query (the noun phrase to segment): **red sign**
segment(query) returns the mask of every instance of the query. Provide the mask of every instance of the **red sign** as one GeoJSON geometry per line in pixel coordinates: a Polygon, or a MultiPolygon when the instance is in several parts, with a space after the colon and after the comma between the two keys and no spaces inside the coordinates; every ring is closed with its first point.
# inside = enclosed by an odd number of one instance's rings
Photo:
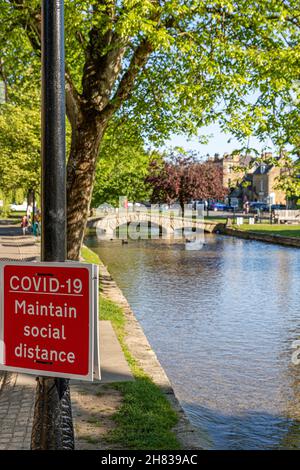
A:
{"type": "Polygon", "coordinates": [[[90,265],[63,263],[59,265],[54,263],[30,263],[25,264],[8,264],[3,267],[2,277],[3,287],[3,302],[2,307],[3,323],[2,336],[3,346],[2,359],[4,367],[14,370],[24,369],[24,372],[42,371],[40,375],[46,375],[92,379],[93,369],[93,349],[92,345],[93,331],[93,308],[91,298],[92,269],[90,265]]]}

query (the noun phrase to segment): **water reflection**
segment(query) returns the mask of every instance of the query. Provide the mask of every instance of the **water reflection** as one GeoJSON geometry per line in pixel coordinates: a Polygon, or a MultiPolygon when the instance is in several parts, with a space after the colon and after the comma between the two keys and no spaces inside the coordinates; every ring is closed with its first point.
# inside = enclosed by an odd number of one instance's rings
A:
{"type": "Polygon", "coordinates": [[[166,241],[135,241],[123,246],[120,241],[98,243],[95,238],[87,239],[88,244],[99,253],[128,299],[148,338],[172,382],[178,396],[194,424],[203,430],[207,447],[225,449],[299,448],[300,394],[299,382],[300,368],[291,364],[292,342],[300,337],[299,310],[300,250],[219,236],[206,236],[206,244],[201,251],[186,251],[181,243],[170,244],[166,241]]]}

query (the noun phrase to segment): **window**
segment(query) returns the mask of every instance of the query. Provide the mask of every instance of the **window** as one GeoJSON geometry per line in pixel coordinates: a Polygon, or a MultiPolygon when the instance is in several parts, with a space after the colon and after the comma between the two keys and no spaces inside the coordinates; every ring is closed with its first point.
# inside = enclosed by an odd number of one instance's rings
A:
{"type": "Polygon", "coordinates": [[[266,165],[261,165],[260,169],[260,173],[263,174],[265,173],[266,169],[266,165]]]}

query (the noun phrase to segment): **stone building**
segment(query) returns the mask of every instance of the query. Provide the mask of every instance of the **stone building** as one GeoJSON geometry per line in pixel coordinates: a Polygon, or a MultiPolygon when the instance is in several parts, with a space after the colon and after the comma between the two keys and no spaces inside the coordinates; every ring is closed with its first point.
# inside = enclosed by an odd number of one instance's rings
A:
{"type": "MultiPolygon", "coordinates": [[[[281,204],[286,205],[287,201],[286,194],[282,191],[276,188],[280,175],[286,170],[283,166],[279,166],[269,163],[272,159],[272,153],[266,152],[263,156],[267,162],[256,162],[254,158],[249,154],[245,155],[235,154],[224,154],[222,157],[217,154],[213,157],[209,157],[209,161],[219,166],[223,171],[223,186],[229,190],[228,198],[228,202],[232,204],[241,206],[246,201],[257,201],[272,204],[281,204]]],[[[284,161],[284,155],[276,159],[284,161]]]]}
{"type": "Polygon", "coordinates": [[[252,171],[250,165],[252,161],[251,155],[229,154],[225,153],[222,158],[216,153],[214,157],[210,157],[209,160],[220,167],[223,171],[223,186],[228,189],[232,189],[236,188],[238,184],[242,181],[246,173],[251,173],[252,171]]]}
{"type": "Polygon", "coordinates": [[[253,193],[252,200],[256,200],[262,202],[270,204],[281,204],[285,205],[287,201],[285,192],[276,188],[278,184],[278,179],[285,170],[283,167],[276,166],[272,164],[260,163],[256,169],[253,174],[253,184],[252,182],[253,193]]]}

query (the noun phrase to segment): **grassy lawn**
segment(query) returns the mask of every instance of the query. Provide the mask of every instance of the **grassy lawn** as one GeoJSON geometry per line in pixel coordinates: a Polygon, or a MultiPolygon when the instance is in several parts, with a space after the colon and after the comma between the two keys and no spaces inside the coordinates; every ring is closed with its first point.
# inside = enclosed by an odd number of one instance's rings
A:
{"type": "Polygon", "coordinates": [[[26,215],[26,211],[11,211],[9,217],[8,215],[9,220],[11,218],[13,219],[18,218],[22,218],[22,216],[26,215]]]}
{"type": "MultiPolygon", "coordinates": [[[[123,311],[117,304],[106,298],[100,296],[100,319],[111,321],[127,361],[131,368],[136,381],[119,383],[112,385],[122,393],[123,397],[123,402],[121,408],[115,415],[113,419],[118,426],[106,436],[106,440],[111,443],[121,444],[125,449],[146,450],[153,450],[180,449],[180,445],[172,429],[176,424],[178,420],[177,414],[172,408],[167,399],[161,391],[152,381],[139,366],[137,362],[131,354],[128,349],[125,342],[125,329],[126,319],[123,311]]],[[[97,255],[86,247],[83,247],[81,252],[85,261],[98,264],[100,261],[97,255]]]]}
{"type": "Polygon", "coordinates": [[[204,221],[210,222],[217,223],[225,224],[227,222],[227,218],[211,216],[205,216],[204,219],[204,221]]]}
{"type": "Polygon", "coordinates": [[[265,233],[283,236],[286,237],[300,237],[300,225],[289,225],[277,224],[279,225],[271,224],[256,224],[254,225],[244,224],[240,226],[236,226],[234,227],[241,230],[257,232],[260,233],[265,233]]]}

